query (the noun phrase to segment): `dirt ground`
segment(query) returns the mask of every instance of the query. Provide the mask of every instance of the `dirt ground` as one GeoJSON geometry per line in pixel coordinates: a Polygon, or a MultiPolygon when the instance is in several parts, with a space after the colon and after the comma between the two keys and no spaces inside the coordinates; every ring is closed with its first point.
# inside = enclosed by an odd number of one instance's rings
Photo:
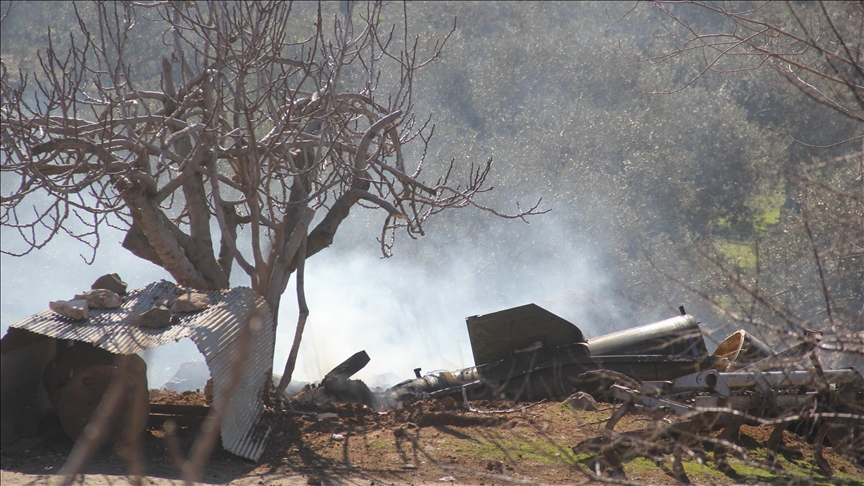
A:
{"type": "MultiPolygon", "coordinates": [[[[258,464],[239,458],[217,447],[206,468],[201,484],[262,485],[377,484],[463,484],[492,485],[510,483],[565,484],[586,481],[596,464],[591,454],[576,454],[570,449],[582,440],[597,436],[615,406],[601,403],[598,411],[575,411],[561,403],[517,404],[505,402],[471,402],[473,408],[487,411],[516,410],[505,413],[479,413],[467,411],[462,402],[447,398],[420,402],[384,414],[356,404],[323,405],[295,405],[294,411],[271,411],[269,418],[273,427],[264,456],[258,464]]],[[[706,458],[697,454],[685,463],[685,470],[693,483],[772,483],[863,484],[864,470],[826,448],[826,457],[836,473],[832,479],[821,474],[815,466],[810,443],[788,430],[778,456],[780,468],[768,466],[764,445],[771,430],[767,428],[743,426],[739,441],[748,454],[747,461],[730,457],[731,470],[721,472],[713,467],[710,441],[705,441],[706,458]]],[[[15,443],[0,452],[0,481],[4,486],[58,484],[60,471],[74,443],[59,430],[40,443],[15,443]]],[[[146,484],[163,485],[181,484],[179,470],[169,458],[162,429],[152,428],[145,435],[146,484]]],[[[102,485],[128,484],[127,464],[110,445],[99,451],[75,484],[102,485]]],[[[624,476],[615,479],[641,484],[677,484],[667,457],[647,458],[644,453],[630,457],[624,453],[624,476]]],[[[204,404],[203,394],[188,393],[160,399],[164,403],[204,404]]],[[[647,418],[627,416],[616,426],[616,431],[643,429],[647,424],[647,418]]],[[[192,426],[178,431],[182,449],[188,451],[197,433],[192,426]]]]}

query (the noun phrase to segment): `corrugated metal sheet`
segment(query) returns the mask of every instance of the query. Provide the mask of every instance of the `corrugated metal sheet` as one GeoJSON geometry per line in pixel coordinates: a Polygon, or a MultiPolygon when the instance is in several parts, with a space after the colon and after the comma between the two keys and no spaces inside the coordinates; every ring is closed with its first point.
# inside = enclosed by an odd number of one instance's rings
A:
{"type": "MultiPolygon", "coordinates": [[[[89,321],[76,321],[62,317],[50,310],[36,314],[11,326],[54,338],[89,342],[115,354],[133,354],[173,342],[185,337],[192,339],[205,358],[213,381],[214,403],[220,403],[230,378],[235,355],[239,356],[243,374],[238,389],[228,400],[221,431],[223,445],[225,449],[240,456],[257,461],[263,452],[270,428],[262,423],[264,407],[261,397],[264,385],[272,366],[274,337],[273,317],[266,303],[250,289],[242,287],[225,290],[203,292],[210,297],[211,303],[208,308],[198,312],[177,314],[181,322],[163,329],[148,329],[130,325],[131,318],[159,304],[169,307],[185,290],[166,280],[127,292],[122,307],[113,310],[91,309],[89,321]],[[242,351],[242,340],[238,339],[250,315],[256,307],[260,323],[250,335],[248,349],[242,351]]],[[[5,413],[7,401],[15,401],[6,390],[7,365],[4,357],[3,374],[4,390],[2,400],[5,413]]]]}

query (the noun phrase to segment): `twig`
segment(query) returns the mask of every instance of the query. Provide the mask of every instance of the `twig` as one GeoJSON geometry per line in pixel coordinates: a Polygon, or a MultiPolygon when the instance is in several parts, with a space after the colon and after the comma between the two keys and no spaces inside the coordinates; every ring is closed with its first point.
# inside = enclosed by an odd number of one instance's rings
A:
{"type": "Polygon", "coordinates": [[[546,399],[544,399],[522,407],[505,410],[480,410],[475,408],[471,406],[467,397],[466,387],[464,385],[462,388],[462,394],[464,401],[465,407],[471,412],[485,414],[501,414],[508,413],[523,412],[527,409],[535,406],[542,403],[546,402],[546,399]]]}

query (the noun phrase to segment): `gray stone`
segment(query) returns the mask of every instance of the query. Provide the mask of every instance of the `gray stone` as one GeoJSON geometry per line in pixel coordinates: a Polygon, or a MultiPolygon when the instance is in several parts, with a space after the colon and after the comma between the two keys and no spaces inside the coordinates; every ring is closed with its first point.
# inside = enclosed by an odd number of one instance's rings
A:
{"type": "Polygon", "coordinates": [[[89,307],[100,309],[114,309],[119,308],[122,304],[122,300],[119,295],[112,291],[107,289],[94,289],[80,294],[76,294],[75,299],[85,299],[88,303],[89,307]]]}
{"type": "Polygon", "coordinates": [[[210,299],[207,294],[195,292],[186,292],[177,298],[171,308],[171,312],[193,312],[202,310],[208,307],[210,303],[210,299]]]}
{"type": "Polygon", "coordinates": [[[173,323],[174,321],[171,311],[167,307],[161,306],[154,307],[140,314],[132,319],[132,324],[141,327],[159,329],[167,327],[173,323]]]}
{"type": "Polygon", "coordinates": [[[190,361],[181,364],[174,375],[162,385],[162,388],[169,389],[179,392],[190,390],[205,389],[207,381],[210,379],[210,370],[205,361],[190,361]]]}
{"type": "Polygon", "coordinates": [[[597,402],[591,395],[584,392],[579,391],[567,398],[563,403],[573,409],[580,410],[593,411],[597,409],[597,402]]]}
{"type": "Polygon", "coordinates": [[[65,301],[61,300],[48,302],[51,310],[63,316],[77,320],[85,320],[89,318],[88,300],[80,299],[65,301]]]}
{"type": "Polygon", "coordinates": [[[114,273],[115,274],[107,274],[100,277],[91,285],[91,289],[107,289],[121,296],[126,294],[127,284],[122,280],[118,274],[114,273]]]}

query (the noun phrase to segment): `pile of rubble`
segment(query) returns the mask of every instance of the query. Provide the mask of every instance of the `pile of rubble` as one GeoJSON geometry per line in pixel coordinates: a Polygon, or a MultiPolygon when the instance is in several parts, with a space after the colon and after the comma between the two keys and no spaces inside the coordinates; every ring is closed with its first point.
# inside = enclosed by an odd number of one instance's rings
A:
{"type": "Polygon", "coordinates": [[[329,373],[319,385],[309,387],[292,399],[301,401],[361,403],[377,409],[398,407],[427,399],[451,397],[463,402],[465,410],[474,411],[470,400],[502,399],[515,401],[564,400],[573,408],[596,410],[598,400],[620,404],[600,436],[580,442],[572,448],[575,453],[594,453],[596,471],[607,470],[613,474],[622,471],[621,455],[673,456],[673,473],[682,482],[689,482],[680,459],[701,447],[702,440],[714,441],[714,459],[721,468],[728,467],[727,454],[744,452],[735,443],[740,426],[758,424],[774,426],[767,448],[771,452],[781,444],[783,431],[792,426],[811,431],[816,465],[828,476],[834,473],[822,454],[823,443],[864,465],[864,378],[856,368],[824,369],[817,354],[821,333],[809,330],[801,343],[779,353],[742,329],[732,334],[709,355],[697,319],[681,310],[681,315],[663,321],[586,339],[578,327],[533,303],[488,315],[469,317],[467,323],[476,366],[454,371],[423,374],[416,368],[415,377],[375,394],[360,381],[349,379],[370,360],[364,351],[356,354],[329,373]],[[614,426],[627,414],[647,414],[652,420],[644,430],[617,434],[614,426]],[[711,432],[721,430],[719,436],[711,437],[711,432]],[[684,420],[668,421],[670,415],[684,420]]]}

